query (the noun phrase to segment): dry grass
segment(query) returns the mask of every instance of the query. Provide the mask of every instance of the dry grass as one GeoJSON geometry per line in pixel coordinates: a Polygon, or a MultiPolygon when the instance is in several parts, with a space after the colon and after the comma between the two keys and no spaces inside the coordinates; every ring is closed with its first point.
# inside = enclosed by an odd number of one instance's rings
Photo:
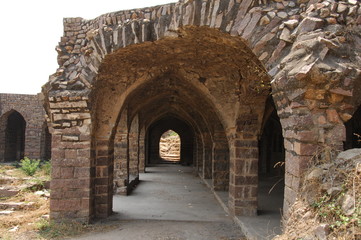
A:
{"type": "Polygon", "coordinates": [[[41,197],[31,192],[22,192],[14,197],[7,199],[6,202],[35,202],[30,208],[26,208],[22,210],[13,212],[11,215],[4,215],[0,216],[0,235],[5,236],[9,239],[29,239],[29,233],[34,232],[38,230],[36,223],[41,220],[43,215],[49,214],[49,201],[46,197],[41,197]]]}
{"type": "Polygon", "coordinates": [[[68,222],[64,223],[60,222],[52,222],[48,220],[49,210],[49,198],[35,194],[35,191],[42,189],[44,181],[50,180],[49,172],[44,169],[39,169],[33,177],[28,176],[21,170],[12,166],[0,165],[0,178],[10,178],[14,180],[6,186],[17,188],[21,187],[23,190],[13,197],[0,199],[0,202],[23,202],[28,203],[33,202],[34,204],[21,210],[15,211],[9,215],[0,215],[0,240],[24,240],[35,239],[39,240],[44,239],[63,239],[67,237],[75,236],[90,231],[102,231],[114,228],[119,226],[119,224],[111,224],[91,225],[83,224],[76,222],[68,222]]]}

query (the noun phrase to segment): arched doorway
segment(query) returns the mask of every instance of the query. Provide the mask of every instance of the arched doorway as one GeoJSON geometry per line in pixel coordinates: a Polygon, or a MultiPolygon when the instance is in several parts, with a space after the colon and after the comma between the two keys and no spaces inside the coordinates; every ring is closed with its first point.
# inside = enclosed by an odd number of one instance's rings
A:
{"type": "Polygon", "coordinates": [[[174,131],[170,129],[169,129],[161,135],[159,143],[159,152],[160,158],[164,161],[171,163],[177,163],[180,161],[181,157],[181,140],[179,134],[174,131]]]}
{"type": "Polygon", "coordinates": [[[282,128],[272,97],[269,97],[266,103],[264,119],[262,129],[262,134],[259,143],[259,159],[258,168],[259,180],[258,203],[258,214],[263,215],[267,214],[267,215],[271,214],[280,215],[282,211],[284,194],[285,180],[285,156],[284,139],[282,133],[282,128]]]}
{"type": "Polygon", "coordinates": [[[345,150],[353,148],[361,148],[361,106],[358,107],[358,108],[351,119],[345,123],[346,131],[346,140],[344,144],[344,148],[345,150]]]}
{"type": "Polygon", "coordinates": [[[147,138],[148,145],[147,164],[168,163],[174,162],[186,165],[193,165],[193,156],[194,134],[192,129],[190,125],[183,121],[177,118],[173,117],[166,117],[157,121],[150,126],[148,131],[147,138]],[[167,137],[170,139],[174,139],[173,145],[173,149],[177,149],[179,152],[179,156],[170,156],[167,158],[162,158],[162,151],[165,150],[161,148],[162,144],[162,136],[167,137]],[[166,134],[173,134],[173,138],[172,136],[166,134]],[[178,143],[176,142],[178,136],[178,143]]]}
{"type": "Polygon", "coordinates": [[[4,158],[6,162],[17,161],[24,158],[25,142],[25,136],[26,122],[23,117],[19,112],[13,110],[8,116],[7,119],[5,134],[5,153],[4,158]]]}

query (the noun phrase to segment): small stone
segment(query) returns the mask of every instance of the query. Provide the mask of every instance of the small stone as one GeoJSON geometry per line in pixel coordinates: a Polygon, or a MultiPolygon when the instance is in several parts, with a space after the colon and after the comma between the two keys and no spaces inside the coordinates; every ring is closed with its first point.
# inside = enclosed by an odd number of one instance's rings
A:
{"type": "Polygon", "coordinates": [[[349,3],[353,5],[357,4],[357,0],[348,0],[348,4],[349,3]]]}
{"type": "Polygon", "coordinates": [[[280,36],[280,39],[285,41],[288,42],[292,42],[291,38],[290,37],[291,34],[289,29],[288,28],[284,28],[280,36]]]}
{"type": "Polygon", "coordinates": [[[307,32],[313,31],[313,30],[321,28],[323,25],[323,19],[312,17],[307,17],[302,20],[302,21],[299,25],[297,29],[297,33],[300,34],[307,32]]]}
{"type": "Polygon", "coordinates": [[[331,49],[335,49],[339,48],[339,45],[338,45],[330,40],[320,37],[318,37],[318,40],[326,45],[327,48],[331,49]]]}
{"type": "Polygon", "coordinates": [[[289,15],[285,12],[281,11],[282,12],[278,12],[277,15],[279,17],[283,19],[287,18],[288,16],[289,15]]]}
{"type": "Polygon", "coordinates": [[[327,236],[328,236],[330,232],[330,228],[328,224],[320,224],[314,231],[315,236],[316,234],[317,239],[322,240],[327,240],[327,236]]]}
{"type": "Polygon", "coordinates": [[[337,19],[332,17],[328,18],[325,20],[329,23],[327,24],[337,24],[337,19]]]}
{"type": "Polygon", "coordinates": [[[344,98],[342,95],[336,94],[331,93],[330,95],[329,102],[333,104],[337,103],[342,102],[342,101],[344,98]]]}
{"type": "Polygon", "coordinates": [[[352,115],[347,113],[344,113],[340,115],[341,119],[345,122],[346,122],[352,118],[352,115]]]}
{"type": "Polygon", "coordinates": [[[354,213],[355,209],[354,205],[355,201],[355,198],[352,196],[348,194],[346,194],[343,198],[341,208],[344,214],[348,216],[352,215],[354,213]]]}
{"type": "Polygon", "coordinates": [[[353,95],[351,90],[345,90],[341,88],[334,88],[336,89],[331,89],[330,92],[336,94],[342,95],[345,96],[352,97],[353,95]]]}
{"type": "Polygon", "coordinates": [[[327,190],[327,194],[331,196],[331,197],[335,196],[341,192],[342,190],[342,188],[340,187],[332,187],[327,190]]]}
{"type": "Polygon", "coordinates": [[[338,5],[337,10],[338,13],[342,13],[343,12],[347,9],[347,5],[340,2],[338,5]]]}
{"type": "Polygon", "coordinates": [[[45,194],[45,192],[43,191],[37,191],[33,194],[37,195],[42,196],[46,195],[45,194]]]}
{"type": "Polygon", "coordinates": [[[274,18],[276,15],[276,13],[272,11],[270,12],[268,12],[267,15],[272,18],[274,18]]]}
{"type": "Polygon", "coordinates": [[[296,6],[295,2],[292,1],[288,3],[288,6],[291,7],[295,7],[296,6]]]}
{"type": "Polygon", "coordinates": [[[327,8],[322,8],[320,11],[320,17],[325,18],[329,16],[330,14],[330,10],[327,8]]]}
{"type": "Polygon", "coordinates": [[[276,8],[281,10],[285,9],[285,6],[281,3],[277,3],[276,6],[276,8]]]}
{"type": "Polygon", "coordinates": [[[285,27],[286,25],[289,29],[293,30],[299,23],[299,21],[294,19],[293,20],[289,20],[285,22],[284,21],[285,27]]]}
{"type": "Polygon", "coordinates": [[[357,11],[357,6],[353,6],[349,8],[349,10],[348,15],[351,16],[356,15],[357,11]]]}
{"type": "Polygon", "coordinates": [[[307,211],[303,216],[302,218],[304,219],[308,219],[312,217],[312,212],[311,211],[307,211]]]}
{"type": "Polygon", "coordinates": [[[318,179],[322,176],[324,171],[323,170],[323,169],[317,167],[315,168],[306,176],[306,180],[309,180],[318,179]]]}
{"type": "Polygon", "coordinates": [[[260,61],[263,61],[268,55],[267,51],[266,53],[265,51],[264,54],[263,52],[259,58],[260,61]]]}
{"type": "Polygon", "coordinates": [[[346,42],[346,38],[344,36],[340,36],[339,35],[338,40],[340,43],[345,43],[346,42]]]}
{"type": "Polygon", "coordinates": [[[332,123],[342,123],[342,121],[341,121],[337,112],[335,109],[327,109],[326,112],[328,121],[332,123]]]}
{"type": "Polygon", "coordinates": [[[0,211],[0,216],[3,215],[9,215],[15,211],[10,210],[6,210],[4,211],[0,211]]]}
{"type": "Polygon", "coordinates": [[[270,23],[270,19],[266,16],[264,16],[260,19],[260,23],[261,27],[262,25],[266,25],[270,23]]]}
{"type": "Polygon", "coordinates": [[[8,231],[11,232],[16,232],[19,228],[20,227],[16,226],[12,228],[8,231]]]}

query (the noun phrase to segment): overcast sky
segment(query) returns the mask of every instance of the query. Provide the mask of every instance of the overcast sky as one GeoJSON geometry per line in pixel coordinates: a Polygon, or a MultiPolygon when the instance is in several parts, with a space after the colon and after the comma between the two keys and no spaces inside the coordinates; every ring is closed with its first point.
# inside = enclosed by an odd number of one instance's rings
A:
{"type": "Polygon", "coordinates": [[[55,48],[59,41],[63,33],[63,17],[82,17],[86,19],[93,19],[102,14],[121,10],[153,6],[173,2],[177,2],[177,0],[102,0],[98,1],[90,0],[63,0],[59,1],[45,0],[0,0],[0,21],[1,25],[0,44],[0,93],[10,93],[35,94],[41,91],[41,86],[47,82],[49,75],[54,74],[58,66],[56,61],[57,55],[55,48]]]}

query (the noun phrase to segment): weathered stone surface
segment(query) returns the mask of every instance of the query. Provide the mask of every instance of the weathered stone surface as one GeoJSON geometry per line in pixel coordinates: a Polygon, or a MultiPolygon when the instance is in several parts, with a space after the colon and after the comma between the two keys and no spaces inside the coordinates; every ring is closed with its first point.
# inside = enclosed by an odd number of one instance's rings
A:
{"type": "Polygon", "coordinates": [[[323,20],[319,18],[311,17],[307,17],[301,21],[299,25],[296,29],[297,34],[300,34],[312,31],[319,28],[323,26],[323,20]]]}
{"type": "Polygon", "coordinates": [[[318,239],[322,240],[326,240],[328,235],[329,235],[330,231],[330,229],[329,225],[325,224],[320,224],[314,231],[314,233],[317,238],[318,239]]]}
{"type": "Polygon", "coordinates": [[[341,207],[342,210],[345,215],[350,216],[355,212],[355,197],[348,194],[346,194],[343,198],[342,202],[341,207]]]}

